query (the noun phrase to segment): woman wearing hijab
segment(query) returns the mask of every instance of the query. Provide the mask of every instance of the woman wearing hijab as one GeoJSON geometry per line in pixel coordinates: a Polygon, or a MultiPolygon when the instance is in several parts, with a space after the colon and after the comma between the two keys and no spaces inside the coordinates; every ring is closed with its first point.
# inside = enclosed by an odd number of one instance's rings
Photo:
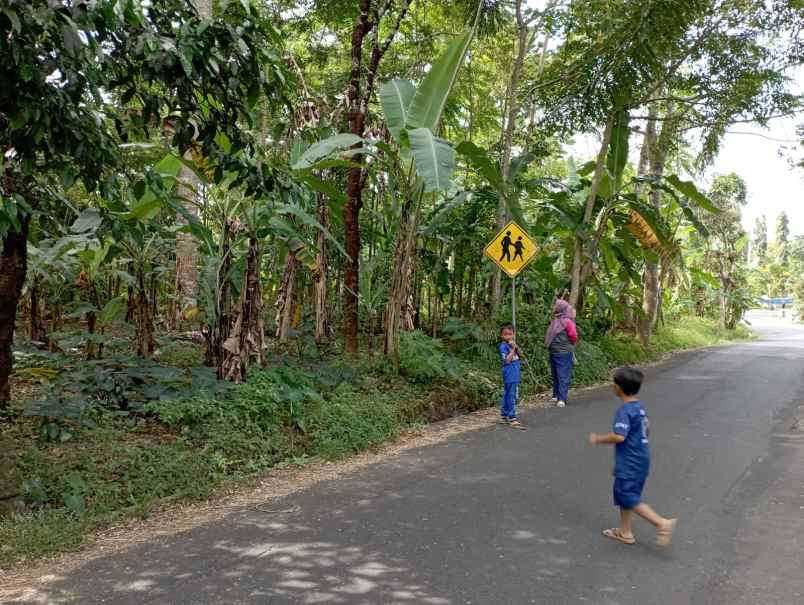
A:
{"type": "Polygon", "coordinates": [[[554,302],[553,318],[547,329],[544,342],[549,352],[553,386],[553,399],[559,407],[564,407],[567,401],[574,362],[575,343],[578,339],[577,329],[573,320],[575,316],[575,310],[564,299],[559,299],[554,302]]]}

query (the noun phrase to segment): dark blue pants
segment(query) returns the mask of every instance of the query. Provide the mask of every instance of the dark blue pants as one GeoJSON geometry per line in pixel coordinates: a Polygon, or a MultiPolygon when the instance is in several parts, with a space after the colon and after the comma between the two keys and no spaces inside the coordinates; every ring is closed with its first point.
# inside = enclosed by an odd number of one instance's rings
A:
{"type": "Polygon", "coordinates": [[[550,361],[553,385],[553,396],[560,401],[567,401],[573,369],[573,353],[566,353],[564,354],[550,354],[550,361]]]}
{"type": "Polygon", "coordinates": [[[501,417],[505,419],[516,420],[516,408],[518,389],[518,383],[504,383],[504,390],[501,402],[501,417]]]}

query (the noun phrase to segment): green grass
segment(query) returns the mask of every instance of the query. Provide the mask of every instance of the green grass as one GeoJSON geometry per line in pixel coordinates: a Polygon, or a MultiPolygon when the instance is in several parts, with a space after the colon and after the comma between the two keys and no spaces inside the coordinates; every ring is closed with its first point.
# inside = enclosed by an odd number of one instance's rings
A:
{"type": "MultiPolygon", "coordinates": [[[[19,421],[17,438],[23,445],[20,468],[26,493],[36,512],[0,522],[0,569],[56,553],[75,550],[84,545],[94,531],[128,516],[147,516],[157,503],[205,499],[227,482],[238,481],[280,464],[301,463],[314,458],[336,459],[376,447],[398,436],[403,429],[496,404],[500,387],[493,331],[484,331],[486,341],[443,344],[417,332],[403,338],[399,375],[383,362],[365,362],[356,367],[335,361],[308,367],[287,363],[251,374],[247,383],[236,387],[225,396],[196,396],[180,401],[161,401],[147,405],[145,414],[122,417],[111,412],[99,417],[94,427],[71,426],[71,441],[43,442],[30,420],[19,421]]],[[[658,331],[647,350],[631,336],[609,335],[579,343],[573,385],[586,386],[608,380],[613,367],[658,359],[672,351],[717,344],[751,337],[750,330],[721,331],[712,320],[684,318],[658,331]]],[[[542,325],[521,333],[533,365],[523,373],[523,397],[549,386],[549,367],[540,345],[542,325]]],[[[177,365],[188,365],[197,355],[171,350],[177,365]]]]}

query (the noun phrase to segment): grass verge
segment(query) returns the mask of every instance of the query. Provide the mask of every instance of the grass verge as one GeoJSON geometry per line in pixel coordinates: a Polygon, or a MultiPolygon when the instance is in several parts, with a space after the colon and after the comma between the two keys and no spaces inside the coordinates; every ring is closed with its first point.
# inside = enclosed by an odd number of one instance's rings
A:
{"type": "MultiPolygon", "coordinates": [[[[99,410],[91,424],[63,420],[69,440],[45,440],[40,419],[24,419],[12,427],[21,449],[20,464],[24,493],[34,512],[0,521],[0,569],[83,547],[96,531],[128,516],[146,517],[155,506],[179,500],[204,500],[226,483],[239,481],[278,465],[302,464],[313,458],[335,459],[373,448],[397,437],[405,428],[494,405],[498,395],[498,370],[493,334],[470,345],[452,342],[452,347],[419,333],[406,335],[401,348],[401,372],[397,374],[381,363],[345,364],[335,361],[309,363],[285,362],[251,374],[249,381],[222,395],[196,395],[186,399],[153,401],[133,414],[99,410]]],[[[744,327],[727,333],[707,319],[685,318],[657,332],[647,349],[627,335],[608,335],[580,342],[573,386],[588,386],[607,379],[613,367],[655,360],[671,352],[751,338],[751,332],[744,327]]],[[[550,385],[546,355],[532,354],[531,371],[525,373],[522,391],[525,397],[550,385]]],[[[537,343],[540,329],[520,337],[537,343]]]]}

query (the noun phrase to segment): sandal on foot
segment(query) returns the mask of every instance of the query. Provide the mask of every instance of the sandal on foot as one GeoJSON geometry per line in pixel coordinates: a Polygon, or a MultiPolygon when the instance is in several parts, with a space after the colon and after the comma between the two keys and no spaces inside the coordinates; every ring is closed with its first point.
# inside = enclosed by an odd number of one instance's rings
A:
{"type": "Polygon", "coordinates": [[[657,545],[661,547],[665,547],[669,545],[671,541],[674,532],[677,525],[678,520],[674,518],[675,519],[670,519],[666,527],[661,528],[657,530],[657,536],[656,541],[657,545]]]}
{"type": "Polygon", "coordinates": [[[633,545],[636,541],[633,536],[627,537],[621,534],[619,528],[612,528],[603,530],[602,534],[606,537],[623,543],[629,545],[633,545]]]}
{"type": "Polygon", "coordinates": [[[527,430],[527,427],[526,427],[516,419],[514,419],[509,421],[509,426],[516,429],[521,430],[527,430]]]}

